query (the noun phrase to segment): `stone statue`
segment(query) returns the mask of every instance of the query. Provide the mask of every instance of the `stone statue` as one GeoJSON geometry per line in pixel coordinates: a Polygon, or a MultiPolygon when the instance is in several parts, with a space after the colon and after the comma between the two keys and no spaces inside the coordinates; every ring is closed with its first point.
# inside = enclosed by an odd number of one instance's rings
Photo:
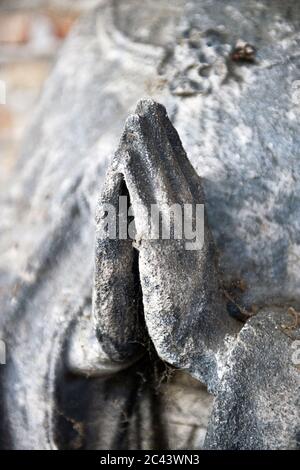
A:
{"type": "Polygon", "coordinates": [[[6,345],[6,365],[0,365],[1,385],[1,447],[21,449],[297,449],[300,445],[300,313],[300,276],[299,125],[300,103],[298,90],[300,5],[296,1],[272,2],[262,1],[162,1],[108,0],[82,19],[65,45],[43,93],[12,181],[8,182],[0,202],[4,222],[0,234],[1,257],[0,262],[1,296],[0,336],[6,345]],[[186,250],[186,239],[150,240],[145,237],[146,220],[140,208],[153,204],[162,209],[164,204],[205,204],[204,241],[200,249],[186,250]],[[115,204],[121,195],[130,200],[132,211],[125,223],[134,225],[134,239],[103,237],[106,204],[115,204]]]}

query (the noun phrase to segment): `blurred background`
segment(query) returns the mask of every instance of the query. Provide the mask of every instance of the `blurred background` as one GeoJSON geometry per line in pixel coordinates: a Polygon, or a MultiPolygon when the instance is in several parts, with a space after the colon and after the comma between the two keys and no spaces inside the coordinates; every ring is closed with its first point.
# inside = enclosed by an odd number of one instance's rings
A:
{"type": "Polygon", "coordinates": [[[100,0],[0,0],[0,81],[4,82],[6,87],[6,104],[0,104],[0,157],[1,161],[0,186],[4,183],[12,170],[18,155],[23,136],[42,87],[52,68],[56,55],[69,33],[77,18],[87,10],[97,4],[100,0]]]}

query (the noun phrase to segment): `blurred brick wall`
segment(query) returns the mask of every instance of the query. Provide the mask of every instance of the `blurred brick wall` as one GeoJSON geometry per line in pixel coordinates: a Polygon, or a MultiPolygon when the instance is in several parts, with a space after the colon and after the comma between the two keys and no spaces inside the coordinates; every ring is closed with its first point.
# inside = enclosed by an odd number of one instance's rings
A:
{"type": "Polygon", "coordinates": [[[76,20],[82,12],[95,5],[98,1],[92,0],[63,0],[59,1],[51,0],[0,0],[0,188],[5,186],[5,182],[16,161],[26,126],[32,113],[33,108],[39,96],[42,86],[50,71],[57,52],[76,20]],[[5,82],[6,94],[6,104],[1,104],[1,91],[5,82]]]}

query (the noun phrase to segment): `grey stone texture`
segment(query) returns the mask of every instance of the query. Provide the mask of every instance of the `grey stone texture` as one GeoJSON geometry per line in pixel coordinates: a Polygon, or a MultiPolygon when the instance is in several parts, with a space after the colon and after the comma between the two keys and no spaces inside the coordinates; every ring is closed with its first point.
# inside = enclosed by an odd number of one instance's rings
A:
{"type": "MultiPolygon", "coordinates": [[[[287,312],[300,307],[299,174],[299,120],[300,104],[298,98],[300,5],[295,1],[164,1],[100,1],[99,8],[84,16],[62,49],[35,113],[16,168],[0,197],[2,220],[0,232],[1,336],[7,345],[7,364],[0,367],[1,447],[6,448],[191,448],[299,448],[299,368],[293,359],[300,326],[287,312]],[[138,242],[145,325],[138,328],[139,342],[148,343],[146,355],[133,346],[127,349],[126,338],[136,338],[136,326],[127,318],[120,324],[112,290],[104,314],[96,294],[112,283],[108,276],[101,278],[101,261],[117,252],[118,258],[126,260],[118,275],[128,284],[122,300],[124,307],[136,295],[134,277],[125,276],[132,261],[133,247],[107,245],[107,253],[100,250],[96,257],[95,298],[92,306],[95,229],[94,217],[98,198],[103,189],[119,195],[118,180],[104,177],[111,162],[110,172],[122,172],[133,206],[139,198],[159,197],[158,183],[166,177],[166,196],[172,200],[174,183],[179,199],[188,187],[191,199],[205,201],[206,215],[217,250],[210,253],[210,234],[203,254],[188,253],[179,245],[138,242]],[[173,129],[174,140],[166,137],[170,125],[159,106],[158,116],[142,104],[125,126],[133,126],[134,140],[128,147],[136,150],[140,166],[114,155],[126,119],[141,98],[150,98],[163,104],[182,141],[183,150],[173,129]],[[233,59],[232,53],[241,40],[256,47],[254,61],[233,59]],[[143,153],[144,145],[150,147],[154,186],[150,185],[143,153]],[[173,298],[180,289],[190,298],[189,309],[173,298]],[[166,405],[166,397],[175,387],[178,393],[177,406],[166,405]],[[256,315],[245,323],[229,317],[236,312],[256,315]],[[101,331],[108,334],[99,343],[93,329],[93,314],[101,331]],[[210,392],[206,392],[200,382],[173,368],[178,367],[205,383],[210,392]],[[185,175],[174,182],[169,180],[178,167],[185,175]],[[161,141],[164,158],[159,168],[157,148],[161,141]],[[202,181],[203,194],[185,153],[202,181]],[[219,265],[215,271],[211,260],[218,253],[219,265]],[[140,137],[138,126],[147,130],[145,139],[140,137]],[[157,294],[153,292],[157,278],[160,284],[157,294]],[[207,410],[213,408],[209,425],[207,410]],[[199,403],[197,414],[191,404],[199,403]],[[161,137],[150,132],[154,127],[161,137]]],[[[127,144],[122,141],[119,148],[122,153],[127,144]]]]}

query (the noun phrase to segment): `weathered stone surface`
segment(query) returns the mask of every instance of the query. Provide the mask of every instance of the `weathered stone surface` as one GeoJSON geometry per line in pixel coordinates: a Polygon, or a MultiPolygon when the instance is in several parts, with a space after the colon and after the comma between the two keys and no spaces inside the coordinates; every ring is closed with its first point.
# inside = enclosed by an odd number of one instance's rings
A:
{"type": "MultiPolygon", "coordinates": [[[[116,424],[125,409],[130,411],[136,392],[136,379],[145,367],[138,364],[107,381],[83,377],[96,368],[84,369],[85,353],[74,363],[71,343],[81,316],[90,316],[93,267],[94,217],[97,196],[103,185],[105,172],[116,147],[126,117],[134,108],[138,99],[149,95],[165,105],[194,167],[202,178],[208,218],[219,251],[223,282],[227,286],[237,279],[245,281],[246,287],[235,300],[250,310],[252,305],[278,305],[299,307],[299,207],[299,105],[293,84],[299,77],[299,3],[293,1],[211,2],[130,1],[102,2],[100,8],[86,17],[74,32],[63,49],[42,97],[18,165],[8,185],[10,191],[0,195],[2,221],[0,243],[1,314],[0,319],[1,336],[7,343],[8,363],[1,370],[1,447],[28,448],[52,448],[73,446],[84,447],[116,447],[122,441],[122,447],[152,446],[143,427],[133,431],[139,439],[127,440],[131,419],[120,429],[116,424]],[[229,54],[239,38],[257,47],[256,63],[231,63],[229,54]],[[101,389],[123,402],[110,422],[105,413],[93,421],[95,408],[105,410],[114,400],[100,401],[101,389]],[[127,402],[120,386],[124,377],[132,384],[127,402]],[[107,430],[111,424],[111,438],[105,443],[99,433],[102,423],[107,430]],[[188,96],[183,96],[179,89],[182,83],[189,86],[188,96]],[[85,440],[76,439],[84,426],[85,440]]],[[[235,446],[235,441],[220,441],[216,434],[206,445],[235,446]]],[[[261,426],[257,447],[266,442],[269,431],[261,426]]],[[[145,412],[144,424],[155,411],[154,398],[145,412]]],[[[232,391],[237,380],[229,377],[227,383],[232,391]]],[[[77,333],[85,338],[91,334],[88,328],[77,333]]],[[[104,365],[112,364],[108,356],[102,352],[104,365]]],[[[288,367],[287,378],[295,389],[291,371],[288,367]]],[[[285,357],[286,343],[279,339],[285,357]]],[[[284,448],[286,441],[281,435],[278,440],[284,448]]],[[[241,439],[245,447],[255,445],[241,439]]],[[[288,445],[296,445],[293,437],[288,445]]],[[[95,345],[98,356],[101,346],[95,345]]]]}
{"type": "Polygon", "coordinates": [[[299,351],[300,325],[290,328],[295,322],[291,316],[279,309],[274,308],[261,311],[243,327],[229,357],[218,393],[205,442],[205,448],[214,449],[300,449],[300,375],[299,364],[296,360],[295,351],[297,339],[299,351]]]}
{"type": "MultiPolygon", "coordinates": [[[[200,240],[188,240],[186,231],[179,227],[178,239],[164,239],[161,230],[157,239],[153,239],[154,219],[151,209],[154,205],[166,222],[170,222],[170,208],[177,206],[187,221],[187,204],[193,208],[195,218],[196,205],[204,204],[204,199],[201,180],[189,162],[176,131],[168,119],[165,108],[150,99],[139,102],[135,114],[127,119],[121,141],[107,177],[97,211],[96,244],[95,262],[94,309],[98,339],[112,359],[120,360],[132,356],[138,347],[149,335],[159,356],[169,363],[189,372],[213,389],[219,378],[218,368],[222,367],[227,346],[239,329],[238,323],[229,317],[224,304],[218,278],[215,248],[206,219],[204,225],[204,244],[200,246],[200,240]],[[119,196],[126,196],[131,205],[135,227],[134,239],[120,239],[122,234],[118,231],[116,239],[110,239],[111,235],[104,230],[107,220],[108,204],[115,208],[119,208],[119,196]]],[[[176,215],[170,226],[170,236],[176,224],[176,215]]],[[[119,213],[119,218],[125,215],[119,213]]]]}

